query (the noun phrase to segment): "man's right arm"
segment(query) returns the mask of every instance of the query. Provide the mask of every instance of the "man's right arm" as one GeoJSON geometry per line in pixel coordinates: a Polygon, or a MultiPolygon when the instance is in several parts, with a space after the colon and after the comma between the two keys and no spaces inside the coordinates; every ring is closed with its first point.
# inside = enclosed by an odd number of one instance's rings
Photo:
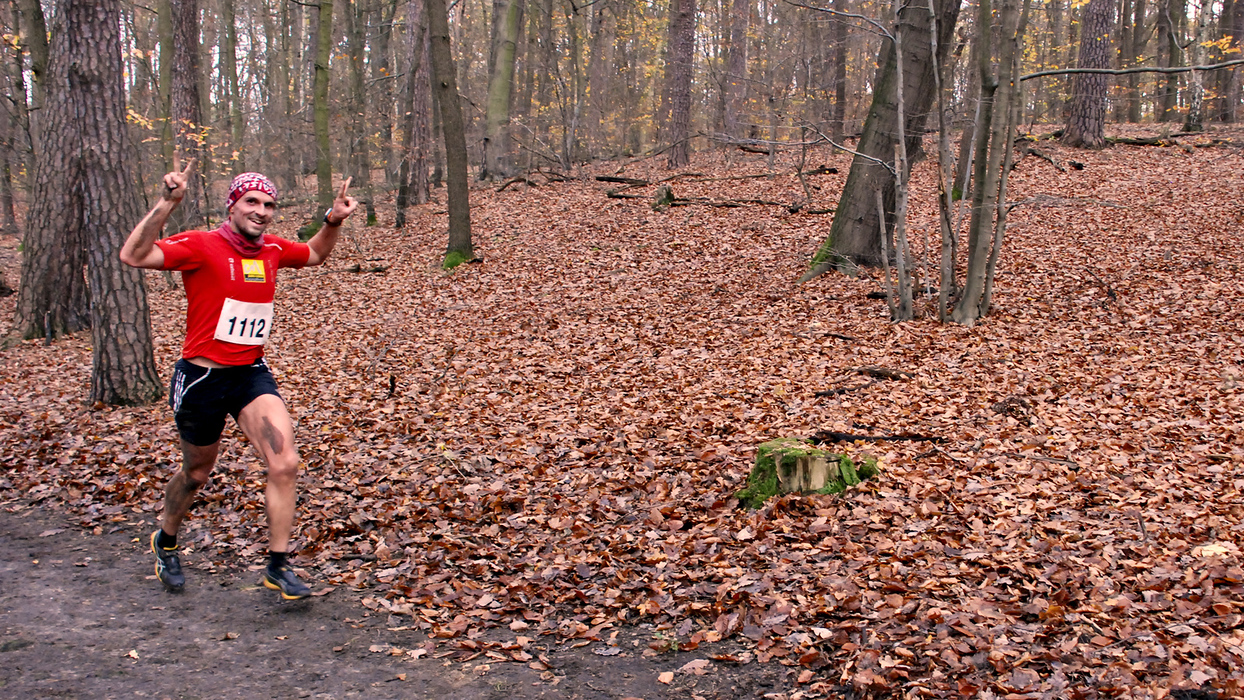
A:
{"type": "Polygon", "coordinates": [[[164,190],[162,197],[133,230],[122,247],[120,253],[120,260],[130,266],[148,269],[162,269],[165,261],[164,253],[156,242],[168,218],[184,197],[186,192],[189,174],[194,164],[193,158],[188,162],[184,170],[180,170],[175,156],[174,161],[174,171],[166,174],[163,179],[164,190]]]}
{"type": "Polygon", "coordinates": [[[162,198],[131,232],[120,251],[120,258],[123,263],[135,267],[149,269],[163,269],[164,254],[161,248],[155,243],[176,204],[162,198]]]}

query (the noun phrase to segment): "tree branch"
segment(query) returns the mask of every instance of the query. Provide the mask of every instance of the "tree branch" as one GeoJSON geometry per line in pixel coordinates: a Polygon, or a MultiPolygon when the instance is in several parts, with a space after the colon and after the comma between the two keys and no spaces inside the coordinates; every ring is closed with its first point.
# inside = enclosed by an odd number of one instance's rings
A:
{"type": "Polygon", "coordinates": [[[1244,65],[1244,59],[1238,59],[1217,64],[1177,67],[1159,67],[1149,68],[1145,67],[1122,69],[1102,69],[1080,68],[1043,71],[1020,76],[1019,81],[1025,81],[1042,77],[1058,75],[1085,74],[1095,74],[1118,75],[1141,73],[1152,73],[1171,74],[1198,71],[1207,71],[1244,65]]]}

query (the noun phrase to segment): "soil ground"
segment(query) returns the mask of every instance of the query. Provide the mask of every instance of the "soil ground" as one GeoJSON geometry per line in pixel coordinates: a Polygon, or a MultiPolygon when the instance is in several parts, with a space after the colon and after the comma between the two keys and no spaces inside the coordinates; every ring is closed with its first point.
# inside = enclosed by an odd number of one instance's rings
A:
{"type": "Polygon", "coordinates": [[[622,632],[614,643],[623,650],[610,657],[595,653],[613,648],[600,643],[575,649],[535,640],[527,650],[547,657],[550,669],[541,671],[520,663],[500,663],[484,656],[464,664],[387,653],[421,647],[426,636],[391,627],[386,615],[374,615],[360,603],[366,593],[338,587],[327,595],[293,603],[280,603],[275,593],[259,585],[259,564],[206,572],[196,567],[192,551],[185,556],[188,584],[181,594],[167,593],[154,578],[146,543],[151,522],[126,522],[98,534],[69,523],[64,515],[43,506],[9,502],[0,509],[0,698],[258,698],[669,698],[784,697],[792,682],[786,668],[776,665],[710,663],[702,677],[678,669],[706,654],[692,652],[643,657],[652,634],[641,627],[622,632]],[[674,671],[674,681],[662,685],[659,674],[674,671]]]}

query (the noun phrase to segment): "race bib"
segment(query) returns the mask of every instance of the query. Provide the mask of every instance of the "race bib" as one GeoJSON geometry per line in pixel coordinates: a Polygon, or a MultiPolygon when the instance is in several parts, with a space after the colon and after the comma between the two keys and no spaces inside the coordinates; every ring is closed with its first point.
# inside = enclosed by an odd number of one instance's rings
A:
{"type": "Polygon", "coordinates": [[[214,335],[216,340],[245,345],[264,345],[270,331],[273,314],[273,303],[248,303],[226,298],[222,310],[214,335]]]}

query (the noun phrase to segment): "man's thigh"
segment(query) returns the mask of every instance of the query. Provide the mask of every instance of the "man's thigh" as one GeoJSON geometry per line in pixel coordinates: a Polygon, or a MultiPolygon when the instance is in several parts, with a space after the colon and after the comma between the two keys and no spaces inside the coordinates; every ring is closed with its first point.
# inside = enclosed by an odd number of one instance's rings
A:
{"type": "Polygon", "coordinates": [[[275,457],[292,455],[296,452],[294,442],[292,422],[284,402],[278,395],[265,394],[255,398],[242,409],[237,417],[238,424],[252,444],[258,449],[265,460],[271,464],[275,457]]]}

